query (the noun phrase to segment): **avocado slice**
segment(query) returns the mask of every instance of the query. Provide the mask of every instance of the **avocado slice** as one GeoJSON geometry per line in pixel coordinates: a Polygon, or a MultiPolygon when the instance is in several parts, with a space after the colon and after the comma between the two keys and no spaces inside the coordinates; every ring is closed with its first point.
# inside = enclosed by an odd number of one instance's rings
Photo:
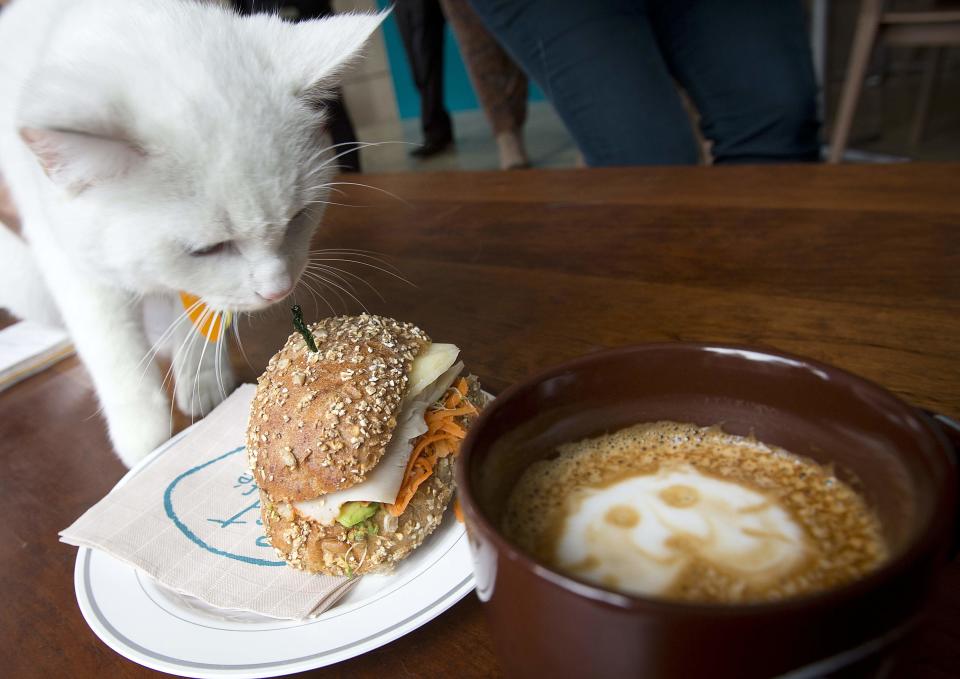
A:
{"type": "Polygon", "coordinates": [[[376,502],[366,503],[358,501],[353,501],[342,504],[337,520],[343,526],[349,528],[358,524],[373,516],[379,508],[380,504],[376,502]]]}

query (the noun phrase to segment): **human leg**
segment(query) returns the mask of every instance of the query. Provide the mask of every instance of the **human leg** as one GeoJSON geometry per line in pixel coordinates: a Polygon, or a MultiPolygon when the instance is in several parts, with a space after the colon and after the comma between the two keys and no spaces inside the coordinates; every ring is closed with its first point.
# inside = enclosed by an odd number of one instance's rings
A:
{"type": "Polygon", "coordinates": [[[712,153],[716,163],[781,162],[813,161],[819,158],[819,124],[816,108],[817,89],[803,11],[799,0],[653,0],[649,3],[651,19],[663,53],[673,75],[689,94],[701,116],[701,128],[705,137],[712,141],[712,153]]]}
{"type": "Polygon", "coordinates": [[[397,21],[416,85],[421,96],[421,123],[424,135],[424,149],[445,147],[452,139],[452,123],[444,103],[443,78],[443,34],[445,22],[438,0],[398,0],[394,8],[394,15],[397,21]]]}
{"type": "Polygon", "coordinates": [[[620,0],[470,0],[481,19],[533,79],[541,86],[575,139],[588,165],[691,164],[699,161],[698,147],[686,112],[659,49],[642,1],[620,0]]]}
{"type": "Polygon", "coordinates": [[[486,29],[473,9],[465,0],[440,0],[444,13],[456,35],[459,47],[475,90],[496,138],[500,154],[501,169],[528,166],[528,161],[522,138],[522,129],[525,121],[528,84],[526,75],[499,44],[494,36],[486,29]]]}

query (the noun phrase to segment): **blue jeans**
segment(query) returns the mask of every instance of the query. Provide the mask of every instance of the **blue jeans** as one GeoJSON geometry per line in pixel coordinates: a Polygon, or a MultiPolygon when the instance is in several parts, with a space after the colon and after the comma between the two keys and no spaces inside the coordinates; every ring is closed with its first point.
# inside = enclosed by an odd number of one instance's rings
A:
{"type": "Polygon", "coordinates": [[[697,163],[700,151],[677,87],[684,89],[699,113],[702,133],[711,143],[715,163],[748,163],[813,161],[819,158],[819,124],[816,107],[817,90],[803,11],[799,0],[469,0],[486,25],[550,98],[590,166],[697,163]]]}

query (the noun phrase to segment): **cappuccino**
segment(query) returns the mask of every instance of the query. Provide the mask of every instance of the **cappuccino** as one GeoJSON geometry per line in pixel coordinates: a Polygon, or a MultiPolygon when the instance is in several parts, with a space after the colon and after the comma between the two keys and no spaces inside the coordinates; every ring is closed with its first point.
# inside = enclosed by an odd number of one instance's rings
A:
{"type": "Polygon", "coordinates": [[[503,527],[505,534],[521,547],[559,571],[618,591],[692,601],[735,602],[771,601],[836,586],[861,576],[880,565],[887,553],[878,520],[855,490],[835,477],[829,468],[752,439],[726,434],[722,430],[672,422],[640,424],[612,434],[561,446],[556,457],[535,463],[521,476],[508,501],[503,527]]]}

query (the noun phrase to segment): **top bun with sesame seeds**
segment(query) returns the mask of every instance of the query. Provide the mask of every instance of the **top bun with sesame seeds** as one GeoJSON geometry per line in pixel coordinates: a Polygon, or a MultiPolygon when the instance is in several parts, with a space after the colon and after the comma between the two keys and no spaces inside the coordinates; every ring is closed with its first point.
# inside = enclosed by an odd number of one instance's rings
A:
{"type": "Polygon", "coordinates": [[[283,348],[271,358],[263,375],[259,378],[247,432],[248,462],[260,488],[274,501],[300,501],[343,490],[362,482],[384,455],[394,431],[414,360],[430,345],[430,338],[415,325],[366,314],[360,316],[327,318],[308,327],[318,351],[311,350],[304,335],[292,333],[283,348]]]}

